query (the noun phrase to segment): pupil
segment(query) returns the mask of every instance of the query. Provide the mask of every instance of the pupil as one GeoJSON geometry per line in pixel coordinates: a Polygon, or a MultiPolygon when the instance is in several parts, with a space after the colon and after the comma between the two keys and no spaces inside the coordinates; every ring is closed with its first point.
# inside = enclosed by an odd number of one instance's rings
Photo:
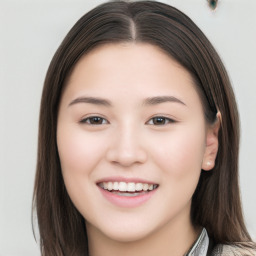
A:
{"type": "Polygon", "coordinates": [[[100,117],[94,117],[91,119],[91,123],[94,124],[98,124],[102,123],[102,121],[100,117]]]}
{"type": "Polygon", "coordinates": [[[156,117],[155,119],[154,117],[153,123],[157,125],[162,124],[166,123],[165,122],[165,119],[161,117],[156,117]]]}

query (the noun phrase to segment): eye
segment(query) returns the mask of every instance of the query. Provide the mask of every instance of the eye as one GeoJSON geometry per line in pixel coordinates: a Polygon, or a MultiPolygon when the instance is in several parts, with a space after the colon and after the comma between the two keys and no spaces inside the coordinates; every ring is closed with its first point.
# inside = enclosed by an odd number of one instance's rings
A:
{"type": "Polygon", "coordinates": [[[101,117],[97,116],[90,116],[92,117],[88,117],[81,120],[80,123],[83,123],[91,125],[97,125],[108,124],[108,121],[105,119],[101,117]]]}
{"type": "Polygon", "coordinates": [[[172,119],[165,117],[161,116],[157,116],[152,118],[147,122],[147,124],[152,125],[156,125],[160,126],[161,125],[165,125],[170,123],[174,123],[176,122],[172,119]]]}

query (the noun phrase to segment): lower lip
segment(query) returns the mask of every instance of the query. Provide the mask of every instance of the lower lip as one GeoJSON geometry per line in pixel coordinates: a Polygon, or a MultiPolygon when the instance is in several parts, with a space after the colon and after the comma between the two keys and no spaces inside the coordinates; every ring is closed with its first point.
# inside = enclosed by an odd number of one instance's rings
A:
{"type": "Polygon", "coordinates": [[[122,196],[115,194],[103,189],[104,188],[99,187],[100,190],[102,194],[108,201],[117,206],[122,207],[137,207],[145,203],[146,202],[153,196],[157,189],[155,189],[144,194],[139,195],[131,197],[123,196],[122,196]]]}

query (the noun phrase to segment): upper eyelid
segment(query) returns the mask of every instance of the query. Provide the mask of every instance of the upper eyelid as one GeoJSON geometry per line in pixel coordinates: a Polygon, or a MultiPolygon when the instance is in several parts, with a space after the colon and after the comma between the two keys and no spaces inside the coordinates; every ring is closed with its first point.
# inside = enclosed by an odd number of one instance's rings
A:
{"type": "Polygon", "coordinates": [[[146,123],[146,124],[150,122],[152,119],[157,118],[162,118],[170,121],[170,123],[174,123],[178,121],[173,118],[168,117],[160,115],[156,115],[158,116],[154,116],[149,119],[146,123]]]}
{"type": "Polygon", "coordinates": [[[178,122],[178,119],[176,117],[166,114],[157,114],[155,115],[154,115],[149,118],[148,117],[148,121],[154,118],[158,118],[156,117],[168,119],[173,121],[178,122]]]}
{"type": "Polygon", "coordinates": [[[90,113],[92,114],[87,114],[82,116],[80,119],[81,120],[89,118],[98,117],[104,119],[108,120],[106,119],[108,118],[103,115],[98,113],[90,113]]]}
{"type": "Polygon", "coordinates": [[[94,117],[100,118],[106,121],[108,125],[109,123],[109,122],[106,118],[99,115],[89,115],[91,116],[86,116],[82,117],[79,121],[79,123],[86,123],[85,120],[87,120],[91,118],[96,118],[94,117]]]}

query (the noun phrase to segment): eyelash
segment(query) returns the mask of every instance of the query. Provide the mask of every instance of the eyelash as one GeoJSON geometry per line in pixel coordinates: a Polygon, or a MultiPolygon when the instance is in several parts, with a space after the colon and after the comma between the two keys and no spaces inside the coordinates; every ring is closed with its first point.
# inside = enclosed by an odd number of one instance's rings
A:
{"type": "Polygon", "coordinates": [[[152,125],[159,126],[163,126],[171,123],[175,123],[176,121],[170,118],[169,118],[162,116],[154,116],[156,117],[152,117],[147,123],[147,124],[152,125]],[[160,121],[160,124],[155,124],[154,121],[160,121]],[[153,121],[152,122],[152,123],[149,122],[153,121]]]}
{"type": "MultiPolygon", "coordinates": [[[[171,123],[175,123],[176,121],[170,118],[169,118],[162,116],[156,116],[154,117],[153,117],[146,122],[146,124],[151,125],[159,126],[163,126],[171,123]],[[157,122],[159,121],[161,122],[157,124],[154,122],[157,122]]],[[[85,118],[80,121],[80,123],[84,124],[93,125],[100,125],[109,124],[109,123],[106,119],[99,116],[91,116],[86,118],[85,118]],[[99,122],[101,123],[93,123],[94,121],[99,122]]]]}
{"type": "Polygon", "coordinates": [[[109,122],[104,118],[97,116],[91,116],[86,118],[85,118],[80,121],[80,123],[84,124],[93,125],[99,125],[108,124],[109,122]],[[98,122],[100,119],[101,123],[95,124],[92,123],[93,119],[95,122],[97,118],[98,122]]]}

